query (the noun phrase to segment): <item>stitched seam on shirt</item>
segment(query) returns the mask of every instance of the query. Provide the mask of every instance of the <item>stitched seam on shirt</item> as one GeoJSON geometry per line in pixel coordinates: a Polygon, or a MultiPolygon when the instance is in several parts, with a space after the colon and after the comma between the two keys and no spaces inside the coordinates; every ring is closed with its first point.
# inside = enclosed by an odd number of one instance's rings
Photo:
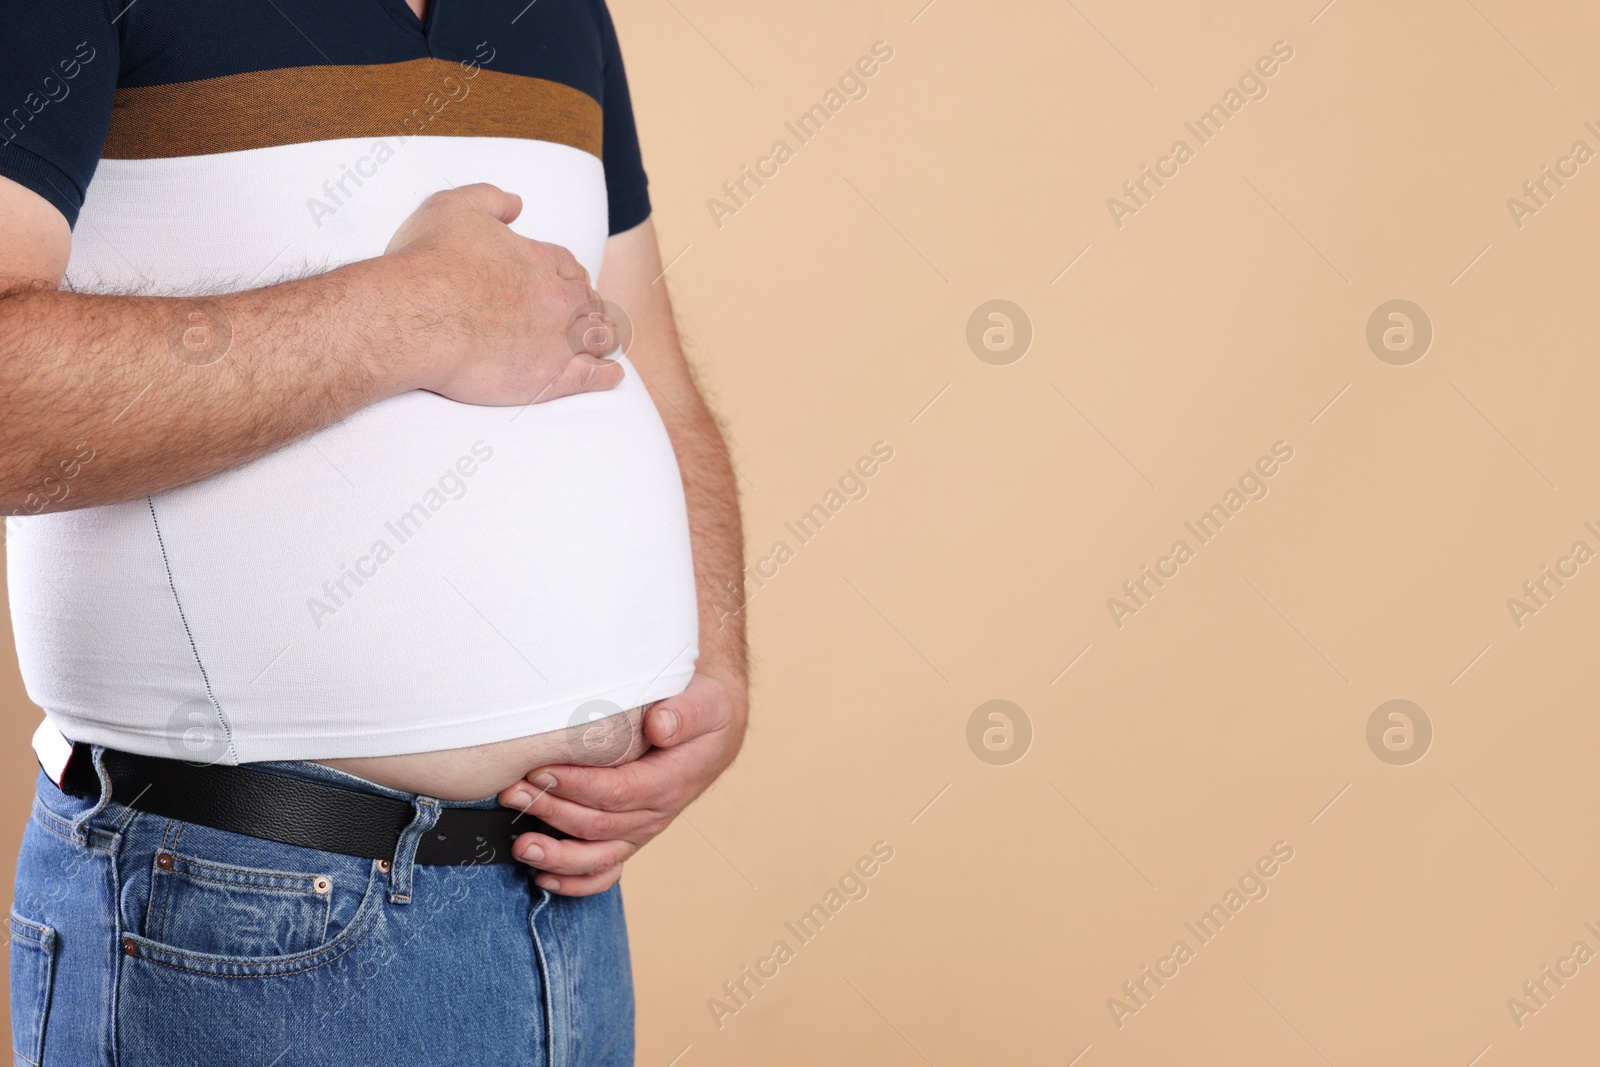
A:
{"type": "Polygon", "coordinates": [[[175,604],[194,658],[201,675],[208,698],[217,714],[218,720],[227,739],[227,746],[235,764],[239,761],[234,745],[229,724],[214,693],[178,595],[169,558],[160,529],[153,502],[153,497],[147,496],[147,503],[175,604]]]}

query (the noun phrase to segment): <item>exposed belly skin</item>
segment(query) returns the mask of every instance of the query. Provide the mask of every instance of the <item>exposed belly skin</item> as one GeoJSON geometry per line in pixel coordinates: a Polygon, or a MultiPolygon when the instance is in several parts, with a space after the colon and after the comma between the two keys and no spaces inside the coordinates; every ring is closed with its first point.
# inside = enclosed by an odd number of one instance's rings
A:
{"type": "Polygon", "coordinates": [[[649,748],[642,731],[644,708],[640,707],[588,723],[549,732],[482,745],[402,755],[325,759],[314,761],[392,788],[445,800],[467,800],[493,796],[539,767],[561,764],[615,766],[635,760],[649,748]]]}

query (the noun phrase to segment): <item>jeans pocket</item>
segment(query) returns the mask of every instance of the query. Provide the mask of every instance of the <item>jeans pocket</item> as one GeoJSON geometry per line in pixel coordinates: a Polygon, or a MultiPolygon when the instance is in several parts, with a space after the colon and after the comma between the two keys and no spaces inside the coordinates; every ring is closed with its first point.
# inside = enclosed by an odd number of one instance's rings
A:
{"type": "Polygon", "coordinates": [[[331,878],[323,874],[277,871],[238,866],[162,850],[154,859],[145,937],[181,951],[239,959],[283,956],[307,952],[322,944],[327,932],[333,886],[331,878]]]}
{"type": "Polygon", "coordinates": [[[37,1067],[42,1059],[46,1026],[53,984],[56,932],[50,927],[27,920],[13,909],[10,913],[11,950],[10,955],[11,1018],[15,1064],[37,1067]]]}

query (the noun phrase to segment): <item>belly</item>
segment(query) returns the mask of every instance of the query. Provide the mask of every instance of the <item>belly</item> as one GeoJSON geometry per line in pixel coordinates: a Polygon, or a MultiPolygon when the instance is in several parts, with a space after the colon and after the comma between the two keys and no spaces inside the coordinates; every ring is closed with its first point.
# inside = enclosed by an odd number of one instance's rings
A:
{"type": "MultiPolygon", "coordinates": [[[[28,692],[73,739],[185,759],[195,731],[218,748],[197,755],[226,762],[407,756],[413,769],[431,752],[442,772],[491,759],[483,746],[552,733],[682,691],[697,656],[697,611],[683,488],[669,440],[647,391],[632,366],[619,388],[518,409],[473,407],[421,392],[395,397],[250,464],[149,500],[29,518],[8,545],[14,626],[28,692]]],[[[508,762],[537,758],[552,741],[529,741],[508,762]]]]}
{"type": "Polygon", "coordinates": [[[401,755],[320,760],[316,761],[395,789],[448,800],[469,800],[495,795],[538,768],[562,764],[611,767],[634,761],[648,749],[642,730],[644,710],[643,706],[555,731],[488,744],[401,755]]]}
{"type": "MultiPolygon", "coordinates": [[[[13,626],[26,689],[68,737],[142,753],[232,763],[259,760],[372,760],[363,776],[428,783],[433,793],[486,795],[562,749],[568,727],[681,692],[697,659],[697,610],[683,487],[669,440],[648,391],[626,359],[627,378],[617,389],[518,408],[471,407],[422,391],[393,397],[235,470],[150,499],[19,520],[6,545],[13,626]]],[[[332,217],[308,215],[306,198],[371,144],[336,140],[170,160],[103,160],[85,203],[69,274],[77,288],[206,292],[374,256],[426,195],[449,184],[487,180],[524,197],[516,232],[566,246],[598,278],[606,237],[607,202],[600,160],[564,145],[494,138],[414,137],[332,217]]]]}

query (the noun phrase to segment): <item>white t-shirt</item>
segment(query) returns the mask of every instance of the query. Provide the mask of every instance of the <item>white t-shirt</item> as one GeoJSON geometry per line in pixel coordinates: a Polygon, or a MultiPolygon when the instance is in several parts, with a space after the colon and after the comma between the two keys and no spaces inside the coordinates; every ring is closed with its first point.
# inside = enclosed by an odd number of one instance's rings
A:
{"type": "MultiPolygon", "coordinates": [[[[234,470],[148,499],[17,519],[6,544],[12,619],[26,691],[68,738],[151,755],[184,755],[197,729],[219,735],[220,762],[377,756],[483,744],[565,727],[593,700],[628,708],[683,691],[697,660],[697,607],[683,488],[671,444],[646,387],[624,357],[628,377],[619,388],[517,408],[470,407],[424,391],[395,396],[234,470]]],[[[412,137],[375,163],[372,138],[329,140],[170,159],[102,160],[77,223],[68,279],[77,289],[199,293],[235,290],[379,255],[400,223],[434,190],[484,180],[521,195],[525,208],[513,231],[565,246],[598,279],[607,231],[606,182],[596,155],[549,141],[495,137],[412,137]],[[307,200],[326,178],[357,164],[370,177],[332,213],[308,213],[307,200]]],[[[85,448],[100,454],[93,426],[110,424],[130,396],[106,396],[105,420],[85,419],[85,448]]],[[[226,360],[193,373],[232,375],[226,360]]],[[[166,403],[154,388],[132,404],[166,403]]]]}

